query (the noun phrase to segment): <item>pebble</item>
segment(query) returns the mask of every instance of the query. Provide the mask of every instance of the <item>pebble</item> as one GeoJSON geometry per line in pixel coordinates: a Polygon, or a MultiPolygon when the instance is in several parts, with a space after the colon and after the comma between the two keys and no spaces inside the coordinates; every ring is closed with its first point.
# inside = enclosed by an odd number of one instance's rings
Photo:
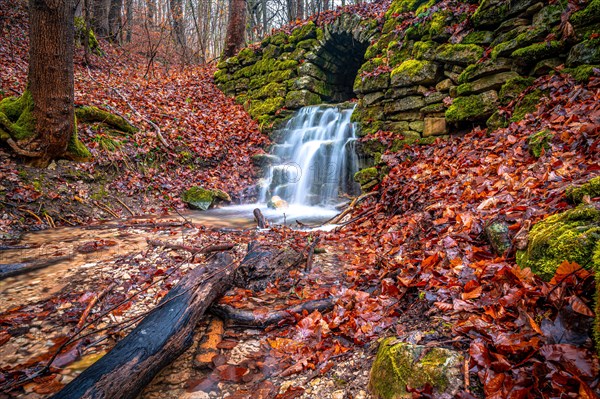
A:
{"type": "Polygon", "coordinates": [[[331,398],[334,399],[344,399],[345,395],[345,392],[342,390],[336,390],[338,391],[334,391],[331,395],[331,398]]]}

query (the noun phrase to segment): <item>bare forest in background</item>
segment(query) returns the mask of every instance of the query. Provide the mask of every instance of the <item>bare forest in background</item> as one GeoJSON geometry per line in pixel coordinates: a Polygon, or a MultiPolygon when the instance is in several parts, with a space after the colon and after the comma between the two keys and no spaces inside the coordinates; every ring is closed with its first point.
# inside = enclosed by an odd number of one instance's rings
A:
{"type": "Polygon", "coordinates": [[[228,29],[242,33],[241,44],[259,41],[273,30],[292,22],[340,6],[367,2],[371,0],[76,0],[76,14],[86,29],[92,29],[97,38],[106,39],[122,46],[128,50],[144,54],[152,61],[167,63],[204,63],[218,58],[224,52],[228,29]],[[230,20],[233,25],[228,27],[230,20]]]}

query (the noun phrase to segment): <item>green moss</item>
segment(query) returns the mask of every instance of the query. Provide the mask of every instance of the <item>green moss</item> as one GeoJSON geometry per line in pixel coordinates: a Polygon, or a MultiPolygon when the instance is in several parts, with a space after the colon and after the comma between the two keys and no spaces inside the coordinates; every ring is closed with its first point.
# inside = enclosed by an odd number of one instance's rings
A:
{"type": "Polygon", "coordinates": [[[494,33],[490,31],[473,31],[466,35],[463,39],[461,43],[464,44],[488,45],[492,43],[494,37],[494,33]]]}
{"type": "Polygon", "coordinates": [[[256,60],[257,56],[254,51],[251,48],[247,47],[243,49],[237,54],[237,61],[242,65],[248,65],[252,63],[256,60]]]}
{"type": "Polygon", "coordinates": [[[307,39],[313,39],[317,37],[317,28],[314,22],[311,21],[293,30],[289,37],[289,43],[297,43],[307,39]]]}
{"type": "Polygon", "coordinates": [[[94,53],[98,55],[103,55],[103,53],[94,31],[90,28],[86,29],[86,24],[84,19],[80,17],[75,17],[74,21],[75,33],[75,37],[78,42],[83,45],[86,33],[87,30],[88,42],[89,49],[94,53]]]}
{"type": "Polygon", "coordinates": [[[283,32],[280,32],[270,37],[270,43],[277,46],[281,46],[287,43],[288,41],[288,35],[283,32]]]}
{"type": "Polygon", "coordinates": [[[75,113],[79,121],[91,123],[96,122],[104,123],[113,128],[125,133],[134,134],[137,130],[136,128],[127,122],[124,118],[93,106],[86,106],[82,107],[75,108],[75,113]]]}
{"type": "Polygon", "coordinates": [[[591,77],[595,75],[594,69],[600,70],[600,65],[581,65],[574,68],[567,68],[562,70],[563,73],[567,73],[571,75],[575,80],[582,83],[588,82],[591,77]]]}
{"type": "Polygon", "coordinates": [[[532,44],[543,40],[546,35],[547,29],[544,27],[536,27],[536,28],[527,30],[524,32],[518,35],[513,39],[497,44],[493,49],[491,55],[492,59],[494,60],[501,56],[506,56],[511,54],[519,48],[526,47],[532,44]]]}
{"type": "Polygon", "coordinates": [[[534,112],[537,108],[540,100],[543,94],[540,90],[536,90],[524,96],[518,103],[513,111],[512,116],[510,120],[512,122],[517,122],[523,119],[526,115],[534,112]]]}
{"type": "Polygon", "coordinates": [[[589,2],[586,8],[580,11],[573,13],[570,18],[570,22],[576,27],[589,25],[596,22],[600,22],[600,0],[593,0],[589,2]]]}
{"type": "Polygon", "coordinates": [[[106,135],[102,134],[98,135],[92,139],[92,141],[97,142],[102,149],[109,152],[113,152],[117,150],[121,147],[122,143],[106,135]]]}
{"type": "Polygon", "coordinates": [[[529,77],[525,78],[523,77],[519,77],[508,80],[502,87],[499,92],[500,104],[506,105],[518,97],[522,92],[533,84],[534,78],[529,77]]]}
{"type": "Polygon", "coordinates": [[[73,134],[71,136],[67,147],[66,158],[76,161],[81,162],[86,161],[92,158],[92,156],[90,152],[84,144],[80,141],[78,137],[77,126],[77,117],[75,117],[74,128],[73,134]]]}
{"type": "Polygon", "coordinates": [[[387,19],[395,15],[404,13],[406,12],[415,11],[423,4],[428,0],[394,0],[391,4],[388,10],[385,15],[387,19]]]}
{"type": "Polygon", "coordinates": [[[493,131],[500,128],[505,128],[509,125],[509,121],[503,116],[501,115],[499,111],[495,111],[488,119],[486,122],[486,126],[492,131],[493,131]]]}
{"type": "Polygon", "coordinates": [[[447,20],[449,16],[451,16],[450,12],[446,11],[438,11],[432,15],[431,19],[429,22],[429,27],[428,32],[431,37],[435,37],[442,34],[445,30],[448,25],[447,20]]]}
{"type": "Polygon", "coordinates": [[[254,100],[259,99],[264,99],[270,97],[281,97],[285,96],[286,92],[286,88],[283,84],[275,82],[271,82],[266,85],[255,92],[251,94],[249,92],[249,97],[254,100]]]}
{"type": "Polygon", "coordinates": [[[283,82],[295,76],[296,76],[296,71],[292,69],[289,69],[285,70],[279,70],[271,72],[266,78],[263,84],[263,85],[268,82],[283,82]]]}
{"type": "Polygon", "coordinates": [[[379,171],[374,167],[369,167],[371,168],[366,168],[359,171],[355,173],[354,178],[354,180],[360,184],[361,186],[366,184],[374,180],[377,180],[379,175],[379,171]]]}
{"type": "Polygon", "coordinates": [[[554,137],[549,130],[545,129],[531,135],[528,139],[529,151],[535,158],[539,158],[544,150],[550,150],[550,142],[554,137]]]}
{"type": "Polygon", "coordinates": [[[566,65],[570,67],[578,65],[591,65],[600,63],[600,37],[595,37],[595,38],[583,41],[572,47],[567,58],[566,65]]]}
{"type": "Polygon", "coordinates": [[[535,273],[539,275],[545,280],[549,280],[554,274],[559,265],[564,261],[574,262],[589,270],[592,266],[592,254],[600,239],[600,211],[593,206],[587,205],[581,205],[576,208],[549,217],[536,224],[529,233],[529,242],[526,250],[517,252],[516,261],[522,267],[529,267],[535,273]]]}
{"type": "Polygon", "coordinates": [[[489,26],[497,24],[504,20],[510,11],[510,2],[506,1],[499,4],[493,0],[482,0],[479,6],[471,18],[475,26],[489,26]]]}
{"type": "Polygon", "coordinates": [[[595,300],[596,305],[595,308],[595,318],[593,330],[597,351],[598,356],[600,356],[600,242],[598,242],[595,249],[592,259],[592,265],[595,272],[596,289],[595,300]]]}
{"type": "Polygon", "coordinates": [[[436,54],[436,60],[453,64],[467,65],[476,63],[483,55],[484,51],[482,47],[474,44],[452,44],[446,43],[439,47],[436,54]]]}
{"type": "Polygon", "coordinates": [[[248,112],[252,118],[256,119],[261,116],[266,115],[271,115],[283,107],[284,103],[284,97],[276,97],[274,98],[269,98],[262,101],[252,101],[250,108],[248,112]]]}
{"type": "Polygon", "coordinates": [[[485,93],[456,98],[444,114],[448,122],[454,123],[480,120],[489,117],[495,110],[495,98],[488,92],[485,93]]]}
{"type": "Polygon", "coordinates": [[[215,194],[211,191],[198,186],[194,186],[189,189],[182,194],[182,201],[188,204],[191,208],[203,210],[207,210],[212,204],[215,198],[215,194]]]}
{"type": "Polygon", "coordinates": [[[579,186],[572,186],[567,189],[565,194],[568,200],[573,203],[578,204],[583,201],[584,197],[589,196],[590,198],[599,197],[600,195],[600,176],[598,176],[579,186]]]}
{"type": "Polygon", "coordinates": [[[396,68],[392,70],[390,77],[394,78],[393,77],[398,74],[405,74],[410,76],[414,76],[423,70],[426,66],[430,64],[428,61],[414,60],[406,60],[396,68]]]}
{"type": "Polygon", "coordinates": [[[384,35],[389,33],[396,29],[396,25],[397,27],[397,22],[395,18],[388,18],[385,22],[383,28],[382,27],[382,32],[384,35]]]}
{"type": "Polygon", "coordinates": [[[290,69],[294,69],[298,66],[298,62],[295,60],[280,60],[274,63],[274,70],[279,71],[287,70],[290,69]]]}
{"type": "Polygon", "coordinates": [[[456,88],[456,92],[457,96],[460,96],[473,92],[472,85],[469,83],[463,83],[456,88]]]}
{"type": "Polygon", "coordinates": [[[32,95],[27,89],[20,97],[11,97],[3,99],[0,103],[0,114],[4,114],[7,118],[3,118],[0,121],[13,139],[16,140],[23,140],[32,137],[35,133],[35,120],[32,113],[34,105],[32,95]]]}
{"type": "Polygon", "coordinates": [[[436,42],[430,41],[419,41],[415,42],[412,48],[412,54],[415,59],[420,60],[433,60],[435,53],[435,51],[438,45],[436,42]]]}
{"type": "Polygon", "coordinates": [[[379,349],[371,370],[369,386],[375,397],[387,399],[409,398],[413,396],[407,391],[407,387],[414,388],[420,388],[429,383],[437,393],[444,392],[449,386],[452,378],[456,386],[456,378],[459,377],[462,358],[459,354],[443,348],[434,348],[428,349],[423,346],[417,346],[406,343],[399,342],[394,338],[387,338],[380,343],[379,349]]]}
{"type": "Polygon", "coordinates": [[[559,41],[546,42],[536,43],[516,50],[510,55],[518,60],[522,64],[532,64],[543,59],[549,58],[559,53],[563,50],[564,46],[563,42],[559,41]]]}

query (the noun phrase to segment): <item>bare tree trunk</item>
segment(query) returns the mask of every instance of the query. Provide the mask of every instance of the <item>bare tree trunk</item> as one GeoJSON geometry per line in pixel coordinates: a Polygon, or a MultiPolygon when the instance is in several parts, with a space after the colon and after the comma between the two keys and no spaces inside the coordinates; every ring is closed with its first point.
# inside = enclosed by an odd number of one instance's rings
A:
{"type": "Polygon", "coordinates": [[[323,11],[329,10],[330,8],[330,1],[328,0],[323,0],[323,11]]]}
{"type": "Polygon", "coordinates": [[[156,4],[154,0],[146,0],[147,10],[147,21],[149,22],[150,26],[153,26],[155,22],[156,8],[156,4]]]}
{"type": "Polygon", "coordinates": [[[130,43],[132,38],[133,8],[133,0],[126,0],[125,6],[126,10],[126,19],[125,23],[126,27],[126,42],[130,43]]]}
{"type": "Polygon", "coordinates": [[[111,41],[116,42],[121,42],[120,37],[122,31],[122,27],[121,12],[123,5],[123,0],[111,0],[108,18],[109,22],[109,36],[111,41]]]}
{"type": "Polygon", "coordinates": [[[296,5],[297,7],[296,14],[296,18],[301,20],[304,19],[304,0],[295,0],[297,1],[296,5]]]}
{"type": "Polygon", "coordinates": [[[182,51],[182,55],[183,63],[187,61],[186,41],[185,32],[185,26],[183,16],[183,4],[182,0],[170,0],[169,2],[171,14],[172,27],[176,42],[178,46],[182,51]]]}
{"type": "Polygon", "coordinates": [[[109,27],[109,18],[110,0],[93,0],[93,4],[92,17],[91,21],[93,30],[98,37],[107,38],[109,35],[110,30],[109,27]]]}
{"type": "Polygon", "coordinates": [[[43,164],[64,154],[74,129],[74,73],[73,64],[74,42],[74,13],[75,9],[73,0],[29,0],[30,38],[28,85],[33,101],[33,109],[32,113],[35,120],[35,130],[38,136],[38,147],[34,150],[42,152],[39,161],[43,164]]]}
{"type": "Polygon", "coordinates": [[[225,46],[223,54],[224,57],[230,57],[236,54],[242,47],[244,43],[244,37],[246,18],[246,4],[245,0],[229,0],[229,18],[225,42],[225,46]]]}

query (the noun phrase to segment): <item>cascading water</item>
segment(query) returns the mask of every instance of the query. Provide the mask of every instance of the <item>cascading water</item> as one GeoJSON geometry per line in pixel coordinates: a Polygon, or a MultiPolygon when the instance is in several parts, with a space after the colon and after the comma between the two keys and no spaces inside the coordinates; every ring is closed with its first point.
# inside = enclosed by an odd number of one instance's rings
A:
{"type": "Polygon", "coordinates": [[[283,131],[281,143],[274,146],[272,153],[276,162],[268,169],[267,174],[261,183],[260,202],[267,202],[274,196],[278,196],[292,206],[331,206],[338,203],[342,194],[356,194],[359,190],[358,184],[353,181],[354,174],[358,169],[358,158],[355,152],[355,124],[350,121],[354,106],[340,105],[321,105],[302,108],[287,124],[283,131]]]}

